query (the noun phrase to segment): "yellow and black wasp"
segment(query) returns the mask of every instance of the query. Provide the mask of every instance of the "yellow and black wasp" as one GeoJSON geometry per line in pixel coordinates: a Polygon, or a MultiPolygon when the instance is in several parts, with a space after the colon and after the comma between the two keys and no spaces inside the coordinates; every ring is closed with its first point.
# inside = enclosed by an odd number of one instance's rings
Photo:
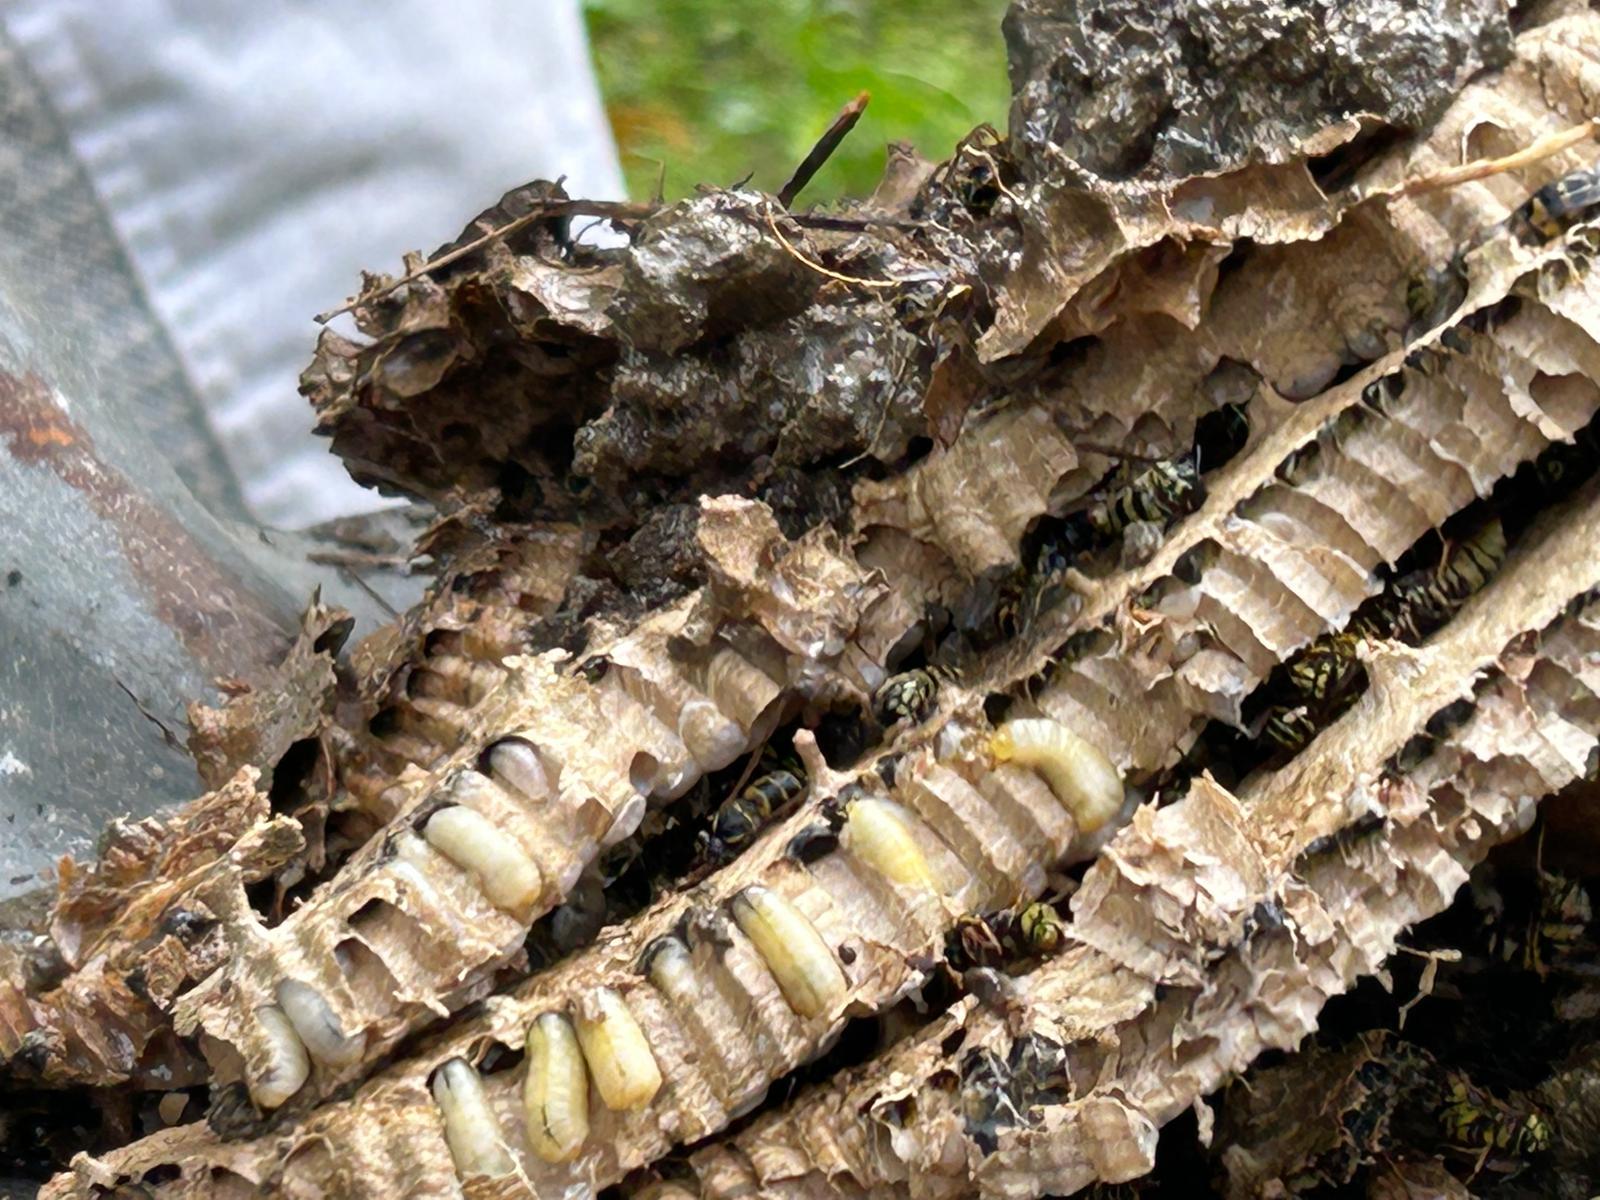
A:
{"type": "Polygon", "coordinates": [[[1082,552],[1119,541],[1130,526],[1141,523],[1166,524],[1195,510],[1205,496],[1199,472],[1219,467],[1235,457],[1248,442],[1250,427],[1245,400],[1220,405],[1196,421],[1194,447],[1185,455],[1159,460],[1126,458],[1097,486],[1094,503],[1065,517],[1046,520],[1029,538],[1034,542],[1030,580],[1032,595],[1011,605],[1020,626],[1030,614],[1049,606],[1051,590],[1082,552]]]}
{"type": "Polygon", "coordinates": [[[1261,734],[1280,751],[1296,752],[1355,702],[1367,680],[1358,652],[1361,639],[1392,639],[1415,645],[1448,620],[1468,598],[1482,588],[1506,557],[1506,536],[1499,516],[1490,516],[1461,541],[1447,544],[1436,565],[1412,570],[1394,583],[1387,592],[1358,611],[1345,629],[1320,636],[1291,660],[1279,694],[1284,697],[1270,708],[1261,734]]]}
{"type": "Polygon", "coordinates": [[[1025,567],[998,604],[993,624],[1000,636],[1009,638],[1021,634],[1040,614],[1053,608],[1069,594],[1066,582],[1067,573],[1081,554],[1091,549],[1097,541],[1086,511],[1077,511],[1064,518],[1045,518],[1031,531],[1024,549],[1025,567]]]}
{"type": "Polygon", "coordinates": [[[1065,1048],[1053,1039],[1031,1031],[1016,1037],[1004,1059],[989,1047],[967,1050],[959,1062],[959,1093],[965,1131],[985,1153],[993,1153],[1003,1130],[1036,1121],[1040,1107],[1063,1102],[1070,1092],[1065,1048]]]}
{"type": "Polygon", "coordinates": [[[1463,540],[1447,545],[1437,566],[1420,568],[1399,579],[1391,588],[1387,614],[1391,623],[1389,635],[1409,644],[1416,644],[1451,618],[1472,595],[1483,588],[1505,559],[1508,544],[1500,517],[1496,514],[1482,522],[1463,540]]]}
{"type": "Polygon", "coordinates": [[[1522,241],[1529,244],[1552,241],[1573,225],[1590,209],[1600,203],[1600,170],[1583,169],[1571,173],[1540,188],[1508,218],[1508,224],[1522,241]]]}
{"type": "Polygon", "coordinates": [[[917,215],[948,217],[950,203],[956,204],[972,216],[983,217],[1009,190],[1005,178],[1009,174],[1015,176],[1016,167],[1010,160],[1006,140],[991,125],[983,124],[974,129],[958,144],[952,157],[934,172],[919,204],[933,203],[937,211],[928,214],[918,211],[917,215]]]}
{"type": "Polygon", "coordinates": [[[1321,636],[1290,660],[1281,690],[1286,700],[1271,707],[1262,729],[1263,736],[1281,751],[1296,752],[1309,742],[1317,732],[1354,703],[1367,678],[1357,651],[1362,637],[1381,636],[1359,613],[1347,629],[1321,636]]]}
{"type": "Polygon", "coordinates": [[[984,648],[1023,636],[1041,612],[1054,603],[1052,587],[1056,580],[1052,575],[1035,570],[1031,571],[1024,567],[1018,569],[1002,587],[985,627],[974,635],[975,645],[984,648]]]}
{"type": "Polygon", "coordinates": [[[1571,958],[1583,942],[1593,921],[1593,906],[1588,891],[1581,881],[1543,868],[1545,827],[1541,826],[1535,857],[1536,906],[1527,914],[1525,924],[1519,920],[1520,929],[1512,929],[1510,922],[1503,924],[1494,939],[1501,961],[1516,964],[1543,977],[1564,960],[1571,958]]]}
{"type": "Polygon", "coordinates": [[[1125,465],[1118,474],[1131,477],[1110,491],[1088,511],[1088,525],[1100,539],[1110,542],[1121,536],[1127,527],[1138,522],[1166,523],[1195,510],[1203,496],[1196,459],[1192,454],[1158,461],[1136,470],[1125,465]]]}
{"type": "Polygon", "coordinates": [[[1281,752],[1296,753],[1310,742],[1322,728],[1322,724],[1306,705],[1276,707],[1271,710],[1262,728],[1262,736],[1281,752]]]}
{"type": "Polygon", "coordinates": [[[967,914],[959,918],[946,937],[946,961],[954,970],[963,971],[975,968],[1003,968],[1028,959],[1052,954],[1060,947],[1065,935],[1064,926],[1055,908],[1044,900],[979,915],[967,914]]]}
{"type": "Polygon", "coordinates": [[[1550,1122],[1538,1109],[1527,1103],[1508,1103],[1480,1089],[1458,1070],[1446,1072],[1444,1102],[1438,1113],[1438,1121],[1444,1137],[1452,1148],[1476,1156],[1480,1163],[1492,1154],[1523,1156],[1548,1151],[1554,1142],[1554,1131],[1550,1122]]]}
{"type": "Polygon", "coordinates": [[[1361,669],[1357,650],[1363,630],[1351,629],[1331,633],[1316,640],[1291,662],[1289,669],[1290,683],[1296,692],[1311,702],[1326,704],[1335,701],[1347,692],[1361,669]]]}
{"type": "Polygon", "coordinates": [[[718,864],[728,861],[748,846],[769,823],[800,796],[806,785],[805,770],[793,752],[776,752],[769,746],[763,750],[761,765],[768,769],[720,805],[703,835],[703,855],[709,863],[718,864]]]}
{"type": "Polygon", "coordinates": [[[1587,890],[1579,880],[1541,870],[1539,878],[1539,909],[1525,955],[1526,966],[1543,976],[1556,961],[1572,956],[1585,937],[1593,918],[1593,906],[1587,890]]]}
{"type": "Polygon", "coordinates": [[[936,702],[941,684],[955,680],[955,671],[939,664],[895,674],[883,682],[873,694],[872,703],[873,714],[882,726],[886,727],[902,720],[920,722],[931,712],[936,702]]]}
{"type": "Polygon", "coordinates": [[[1377,812],[1367,812],[1333,833],[1318,838],[1307,844],[1296,860],[1297,868],[1303,867],[1334,854],[1346,854],[1357,850],[1368,839],[1376,836],[1387,828],[1387,819],[1377,812]]]}

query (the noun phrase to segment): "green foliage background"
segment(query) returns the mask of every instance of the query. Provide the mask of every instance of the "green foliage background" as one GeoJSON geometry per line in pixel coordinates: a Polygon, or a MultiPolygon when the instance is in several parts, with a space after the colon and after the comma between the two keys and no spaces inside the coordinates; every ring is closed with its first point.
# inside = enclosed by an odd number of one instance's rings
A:
{"type": "Polygon", "coordinates": [[[1003,130],[1009,94],[1000,28],[1004,0],[583,0],[599,76],[632,198],[647,199],[654,193],[663,162],[667,198],[688,195],[699,182],[728,185],[754,172],[753,185],[775,192],[843,105],[864,88],[873,97],[862,120],[800,199],[804,204],[869,193],[881,174],[887,141],[910,141],[928,158],[942,159],[974,125],[986,121],[1003,130]]]}

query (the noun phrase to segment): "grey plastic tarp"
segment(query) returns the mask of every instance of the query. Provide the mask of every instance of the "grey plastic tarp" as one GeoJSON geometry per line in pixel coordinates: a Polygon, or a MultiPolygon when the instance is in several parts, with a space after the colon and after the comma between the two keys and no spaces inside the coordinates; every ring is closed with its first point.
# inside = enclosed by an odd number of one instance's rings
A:
{"type": "Polygon", "coordinates": [[[197,793],[198,780],[182,745],[186,701],[215,698],[215,677],[246,675],[280,653],[315,585],[369,626],[418,587],[413,579],[363,581],[305,563],[302,538],[258,531],[251,518],[297,527],[377,505],[310,434],[310,412],[294,391],[316,331],[309,314],[335,304],[359,284],[359,271],[454,237],[461,219],[528,177],[568,173],[577,191],[617,195],[621,184],[594,85],[576,0],[470,0],[442,7],[427,0],[372,0],[326,7],[254,0],[0,0],[0,627],[0,927],[5,900],[38,888],[60,853],[84,853],[111,816],[144,814],[197,793]]]}

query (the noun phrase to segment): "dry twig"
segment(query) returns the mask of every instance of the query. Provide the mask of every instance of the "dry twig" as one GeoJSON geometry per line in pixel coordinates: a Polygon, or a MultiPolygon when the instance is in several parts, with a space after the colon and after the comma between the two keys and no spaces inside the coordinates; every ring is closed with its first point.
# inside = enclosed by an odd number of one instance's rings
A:
{"type": "Polygon", "coordinates": [[[1411,181],[1404,185],[1398,195],[1411,196],[1434,190],[1451,187],[1531,165],[1562,151],[1594,134],[1597,123],[1591,120],[1569,129],[1545,135],[1512,154],[1496,158],[1481,159],[1411,181]]]}
{"type": "Polygon", "coordinates": [[[851,101],[845,105],[777,194],[779,204],[787,208],[821,168],[857,123],[870,100],[870,93],[863,90],[851,101]]]}

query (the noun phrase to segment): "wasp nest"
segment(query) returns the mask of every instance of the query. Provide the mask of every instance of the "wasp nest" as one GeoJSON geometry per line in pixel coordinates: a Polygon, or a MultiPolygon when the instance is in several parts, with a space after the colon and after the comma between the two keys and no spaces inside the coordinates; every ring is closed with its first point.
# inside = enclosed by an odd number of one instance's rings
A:
{"type": "MultiPolygon", "coordinates": [[[[110,858],[90,877],[136,900],[73,936],[82,883],[66,882],[55,935],[71,972],[51,990],[1,993],[0,1053],[34,1083],[159,1083],[149,1054],[206,1094],[207,1118],[75,1160],[45,1194],[522,1195],[1046,1195],[1149,1174],[1160,1129],[1203,1100],[1267,1049],[1293,1049],[1333,998],[1384,967],[1402,932],[1444,908],[1491,849],[1529,829],[1541,799],[1593,774],[1600,723],[1599,311],[1594,302],[1596,143],[1585,131],[1442,189],[1414,185],[1469,158],[1503,156],[1590,116],[1600,21],[1551,9],[1513,36],[1495,4],[1444,4],[1420,23],[1374,1],[1288,16],[1187,6],[1141,35],[1206,49],[1160,63],[1101,33],[1125,5],[1018,3],[1007,21],[1017,91],[1012,139],[985,132],[840,214],[793,213],[755,191],[713,192],[661,211],[616,210],[629,245],[600,251],[568,238],[568,216],[592,208],[543,183],[510,193],[445,250],[484,246],[374,285],[354,306],[365,342],[325,334],[303,386],[356,477],[433,501],[445,514],[420,544],[439,576],[425,602],[355,648],[329,684],[336,618],[317,616],[280,691],[319,689],[316,705],[225,710],[207,744],[230,801],[213,837],[181,822],[146,829],[132,869],[110,858]],[[1083,72],[1087,45],[1167,99],[1168,120],[1083,72]],[[93,1040],[93,1016],[138,977],[115,1048],[93,1040]],[[1284,97],[1282,55],[1325,86],[1284,97]]],[[[1495,1109],[1473,1081],[1421,1065],[1457,1138],[1515,1158],[1582,1134],[1535,1103],[1495,1109]]],[[[1287,1176],[1252,1147],[1262,1116],[1234,1140],[1230,1179],[1287,1176]]]]}

